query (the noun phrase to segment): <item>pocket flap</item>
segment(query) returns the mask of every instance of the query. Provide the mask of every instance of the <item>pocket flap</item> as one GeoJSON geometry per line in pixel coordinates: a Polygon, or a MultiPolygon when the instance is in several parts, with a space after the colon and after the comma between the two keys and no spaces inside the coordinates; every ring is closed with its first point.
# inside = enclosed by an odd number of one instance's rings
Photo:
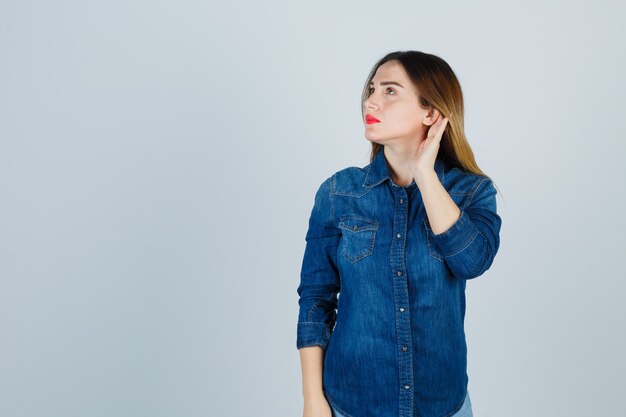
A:
{"type": "Polygon", "coordinates": [[[375,221],[362,218],[351,217],[349,218],[344,218],[340,219],[338,225],[340,228],[356,232],[368,230],[378,230],[379,226],[379,223],[375,221]]]}

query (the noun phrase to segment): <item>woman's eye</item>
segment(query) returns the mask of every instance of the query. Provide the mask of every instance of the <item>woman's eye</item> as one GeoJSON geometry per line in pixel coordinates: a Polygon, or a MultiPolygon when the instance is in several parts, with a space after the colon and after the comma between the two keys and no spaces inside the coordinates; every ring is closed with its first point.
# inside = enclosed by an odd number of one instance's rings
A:
{"type": "MultiPolygon", "coordinates": [[[[387,91],[392,91],[394,94],[392,95],[395,95],[395,89],[394,91],[393,89],[389,87],[388,86],[387,91]]],[[[370,88],[369,91],[370,96],[373,92],[374,88],[370,88]]]]}

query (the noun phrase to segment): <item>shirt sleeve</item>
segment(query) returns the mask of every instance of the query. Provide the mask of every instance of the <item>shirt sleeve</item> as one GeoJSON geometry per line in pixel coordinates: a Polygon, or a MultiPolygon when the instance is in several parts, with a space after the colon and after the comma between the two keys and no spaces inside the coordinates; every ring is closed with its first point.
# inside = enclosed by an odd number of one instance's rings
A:
{"type": "Polygon", "coordinates": [[[497,214],[496,191],[492,181],[488,178],[483,178],[475,191],[461,209],[461,215],[449,229],[439,234],[433,234],[433,239],[439,247],[447,264],[455,276],[470,279],[478,277],[490,268],[499,248],[500,240],[499,235],[501,227],[501,217],[497,214]]]}
{"type": "Polygon", "coordinates": [[[331,189],[333,176],[323,182],[316,193],[313,207],[310,215],[308,230],[305,237],[306,243],[302,264],[300,278],[300,283],[297,289],[299,297],[299,309],[297,329],[297,349],[304,347],[318,345],[326,350],[336,319],[337,295],[340,289],[340,279],[337,264],[337,249],[341,236],[341,230],[336,227],[332,218],[332,200],[331,189]]]}

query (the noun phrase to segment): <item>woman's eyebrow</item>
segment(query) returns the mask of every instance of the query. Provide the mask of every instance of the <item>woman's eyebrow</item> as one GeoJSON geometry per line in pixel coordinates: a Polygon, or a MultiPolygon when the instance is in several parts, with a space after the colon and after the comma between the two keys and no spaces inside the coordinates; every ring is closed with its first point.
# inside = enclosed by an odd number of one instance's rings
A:
{"type": "MultiPolygon", "coordinates": [[[[400,83],[393,81],[383,81],[378,84],[380,85],[396,85],[402,88],[404,88],[400,83]]],[[[370,86],[374,84],[375,83],[371,82],[369,84],[370,86]]]]}

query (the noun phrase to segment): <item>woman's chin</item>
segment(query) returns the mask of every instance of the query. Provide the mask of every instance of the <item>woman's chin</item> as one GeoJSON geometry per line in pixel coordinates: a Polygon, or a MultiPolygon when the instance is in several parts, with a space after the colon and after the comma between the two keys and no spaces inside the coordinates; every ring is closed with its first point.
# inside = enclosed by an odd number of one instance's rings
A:
{"type": "Polygon", "coordinates": [[[366,128],[364,135],[367,140],[371,142],[376,142],[381,139],[379,136],[379,135],[374,134],[372,131],[366,128]]]}
{"type": "Polygon", "coordinates": [[[372,134],[372,132],[366,130],[364,137],[369,141],[374,143],[383,144],[384,141],[385,143],[385,138],[380,135],[378,135],[372,134]]]}

